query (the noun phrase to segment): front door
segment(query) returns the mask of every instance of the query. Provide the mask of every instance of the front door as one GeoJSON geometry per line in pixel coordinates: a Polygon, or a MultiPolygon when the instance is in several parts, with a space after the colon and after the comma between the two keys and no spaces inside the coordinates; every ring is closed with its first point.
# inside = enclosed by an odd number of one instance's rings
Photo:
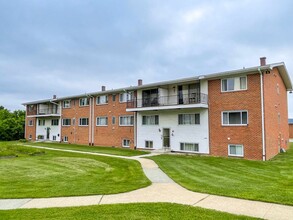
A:
{"type": "Polygon", "coordinates": [[[163,147],[170,147],[170,129],[168,128],[163,128],[163,147]]]}
{"type": "Polygon", "coordinates": [[[47,127],[46,131],[47,129],[46,138],[48,141],[50,138],[50,127],[47,127]]]}

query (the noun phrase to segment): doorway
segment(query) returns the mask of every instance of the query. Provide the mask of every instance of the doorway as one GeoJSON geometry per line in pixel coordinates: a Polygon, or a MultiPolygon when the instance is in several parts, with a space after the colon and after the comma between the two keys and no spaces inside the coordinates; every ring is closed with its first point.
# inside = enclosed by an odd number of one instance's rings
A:
{"type": "Polygon", "coordinates": [[[170,146],[170,129],[168,128],[163,128],[163,147],[165,148],[169,148],[170,146]]]}

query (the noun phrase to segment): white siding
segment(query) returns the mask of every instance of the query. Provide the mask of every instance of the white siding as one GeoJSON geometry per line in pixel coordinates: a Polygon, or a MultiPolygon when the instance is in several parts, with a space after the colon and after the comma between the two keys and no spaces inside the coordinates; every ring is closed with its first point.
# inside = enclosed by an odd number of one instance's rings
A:
{"type": "Polygon", "coordinates": [[[153,149],[162,149],[162,134],[163,128],[170,128],[170,145],[171,150],[176,151],[180,151],[180,142],[193,143],[199,143],[199,153],[209,153],[208,118],[208,109],[201,109],[196,109],[174,110],[161,111],[143,112],[138,112],[137,119],[137,148],[145,148],[145,140],[153,141],[153,149]],[[178,114],[184,114],[184,113],[188,114],[199,113],[200,115],[200,125],[178,125],[178,114]],[[142,125],[142,115],[159,115],[159,125],[142,125]]]}
{"type": "Polygon", "coordinates": [[[39,135],[43,135],[44,136],[44,140],[48,140],[47,137],[47,130],[49,127],[50,131],[50,135],[49,140],[52,141],[53,141],[53,136],[56,136],[56,141],[60,141],[61,133],[61,120],[59,119],[58,118],[59,122],[58,126],[52,126],[51,124],[51,120],[54,119],[58,119],[56,118],[37,118],[36,125],[36,137],[37,139],[39,135]],[[45,126],[39,126],[39,120],[45,120],[45,126]],[[59,137],[58,135],[59,133],[59,137]]]}

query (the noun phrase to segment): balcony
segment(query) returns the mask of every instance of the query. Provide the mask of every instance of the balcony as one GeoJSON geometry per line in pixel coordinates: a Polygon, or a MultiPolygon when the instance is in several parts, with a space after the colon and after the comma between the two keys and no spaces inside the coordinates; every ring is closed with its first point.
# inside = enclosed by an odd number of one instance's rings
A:
{"type": "Polygon", "coordinates": [[[59,115],[60,113],[57,108],[40,108],[42,109],[38,109],[37,115],[59,115]]]}
{"type": "Polygon", "coordinates": [[[131,100],[127,102],[127,111],[136,111],[157,110],[171,109],[192,108],[208,108],[208,94],[199,93],[197,94],[192,94],[190,95],[186,94],[171,96],[148,97],[140,99],[136,99],[135,97],[131,100]]]}

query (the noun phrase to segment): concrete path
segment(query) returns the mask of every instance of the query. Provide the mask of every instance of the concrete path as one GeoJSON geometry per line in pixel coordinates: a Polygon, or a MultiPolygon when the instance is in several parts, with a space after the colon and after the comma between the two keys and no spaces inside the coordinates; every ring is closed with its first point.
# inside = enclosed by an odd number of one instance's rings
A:
{"type": "Polygon", "coordinates": [[[152,185],[148,187],[124,193],[108,195],[80,196],[72,197],[43,198],[37,199],[0,199],[0,209],[4,210],[22,208],[39,208],[58,207],[79,206],[108,204],[129,203],[146,202],[167,202],[195,206],[239,215],[243,215],[267,219],[274,219],[278,220],[293,219],[293,206],[279,205],[277,204],[253,201],[233,198],[206,194],[202,193],[193,192],[186,189],[177,184],[164,173],[153,160],[147,159],[148,155],[129,157],[88,152],[83,152],[72,150],[55,149],[43,147],[36,147],[51,150],[71,152],[112,157],[136,160],[140,162],[145,174],[151,181],[152,185]]]}

